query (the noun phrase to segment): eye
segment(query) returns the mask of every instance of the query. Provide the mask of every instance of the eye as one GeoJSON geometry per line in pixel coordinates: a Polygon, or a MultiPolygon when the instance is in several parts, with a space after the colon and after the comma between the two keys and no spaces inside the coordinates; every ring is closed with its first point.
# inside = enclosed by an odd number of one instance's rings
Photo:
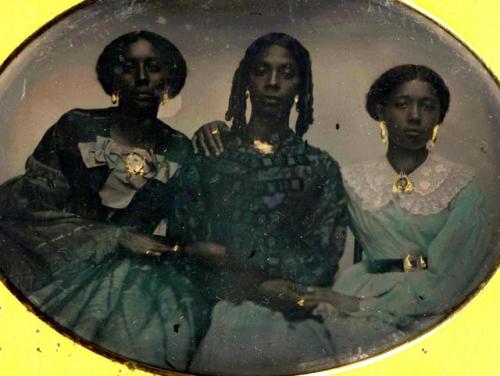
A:
{"type": "Polygon", "coordinates": [[[281,72],[282,76],[286,79],[293,79],[295,76],[294,72],[289,69],[287,69],[281,72]]]}
{"type": "Polygon", "coordinates": [[[423,106],[422,106],[425,111],[431,112],[435,110],[436,110],[436,105],[434,103],[428,102],[426,103],[424,103],[423,106]]]}
{"type": "Polygon", "coordinates": [[[155,61],[151,61],[146,64],[146,69],[151,72],[157,73],[157,72],[161,71],[162,68],[159,62],[155,61]]]}
{"type": "Polygon", "coordinates": [[[130,61],[124,61],[122,65],[123,70],[125,73],[129,73],[134,72],[136,68],[136,64],[130,61]]]}
{"type": "Polygon", "coordinates": [[[262,76],[266,74],[267,72],[267,68],[265,66],[261,65],[256,65],[252,71],[253,74],[257,76],[262,76]]]}
{"type": "Polygon", "coordinates": [[[408,106],[408,102],[404,100],[399,100],[395,102],[395,107],[399,109],[406,109],[408,106]]]}

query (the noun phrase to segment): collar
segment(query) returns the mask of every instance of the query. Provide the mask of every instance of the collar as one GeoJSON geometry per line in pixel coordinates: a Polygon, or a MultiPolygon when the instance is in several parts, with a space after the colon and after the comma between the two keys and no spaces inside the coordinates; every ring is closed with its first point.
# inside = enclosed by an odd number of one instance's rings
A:
{"type": "Polygon", "coordinates": [[[460,190],[469,183],[475,172],[469,167],[457,164],[431,152],[425,162],[408,176],[414,186],[414,190],[410,193],[392,193],[392,186],[398,176],[385,157],[375,161],[369,161],[342,168],[343,178],[349,195],[354,196],[361,201],[363,208],[372,211],[378,210],[392,202],[401,208],[415,214],[429,214],[443,210],[460,190]]]}

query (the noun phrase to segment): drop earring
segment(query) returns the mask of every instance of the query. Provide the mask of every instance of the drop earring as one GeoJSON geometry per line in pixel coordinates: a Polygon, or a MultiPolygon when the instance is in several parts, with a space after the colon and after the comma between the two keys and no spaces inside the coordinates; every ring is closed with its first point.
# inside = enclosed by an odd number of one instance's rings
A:
{"type": "Polygon", "coordinates": [[[437,137],[440,125],[438,124],[434,126],[433,129],[431,141],[435,144],[437,140],[437,137]]]}
{"type": "Polygon", "coordinates": [[[115,91],[111,94],[111,100],[112,104],[117,104],[119,101],[119,92],[115,91]]]}
{"type": "Polygon", "coordinates": [[[431,139],[429,143],[428,144],[428,149],[430,149],[434,148],[436,143],[439,129],[440,125],[438,124],[433,127],[431,139]]]}
{"type": "Polygon", "coordinates": [[[381,141],[382,139],[383,144],[387,144],[388,142],[387,132],[385,124],[382,120],[379,124],[380,135],[381,141]]]}
{"type": "Polygon", "coordinates": [[[165,105],[169,100],[170,99],[168,93],[168,87],[165,87],[164,91],[163,92],[161,103],[163,105],[165,105]]]}

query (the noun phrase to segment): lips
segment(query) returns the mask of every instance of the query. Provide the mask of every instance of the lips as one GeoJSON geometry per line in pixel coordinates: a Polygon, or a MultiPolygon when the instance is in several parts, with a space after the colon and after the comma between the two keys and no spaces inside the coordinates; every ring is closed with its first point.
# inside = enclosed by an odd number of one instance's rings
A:
{"type": "Polygon", "coordinates": [[[267,96],[262,99],[262,102],[267,105],[274,105],[272,106],[278,105],[282,102],[281,101],[278,97],[268,96],[267,96]]]}
{"type": "Polygon", "coordinates": [[[417,130],[405,130],[404,132],[407,136],[412,137],[418,137],[422,135],[422,132],[417,130]]]}
{"type": "Polygon", "coordinates": [[[153,97],[154,96],[150,93],[136,93],[135,92],[134,97],[140,100],[151,100],[153,97]]]}

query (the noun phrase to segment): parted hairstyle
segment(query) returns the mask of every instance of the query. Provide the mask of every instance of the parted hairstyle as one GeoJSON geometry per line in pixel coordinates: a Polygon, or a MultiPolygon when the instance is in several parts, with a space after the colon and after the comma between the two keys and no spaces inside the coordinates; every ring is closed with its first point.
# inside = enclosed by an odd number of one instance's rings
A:
{"type": "Polygon", "coordinates": [[[105,47],[98,59],[96,66],[97,77],[105,92],[110,96],[114,89],[114,69],[118,66],[122,66],[123,57],[127,52],[129,46],[139,40],[145,40],[151,43],[159,55],[161,63],[166,65],[168,73],[166,80],[168,88],[168,94],[170,98],[174,97],[180,92],[184,85],[187,73],[186,63],[181,53],[175,45],[163,37],[153,32],[141,30],[125,34],[114,40],[105,47]]]}
{"type": "Polygon", "coordinates": [[[226,115],[226,121],[233,120],[233,128],[239,130],[246,125],[246,91],[248,87],[250,73],[257,57],[273,45],[277,45],[289,50],[297,63],[300,79],[297,108],[298,114],[295,130],[297,135],[302,136],[306,133],[309,127],[313,122],[313,88],[311,62],[308,50],[296,39],[284,33],[269,33],[258,38],[248,47],[243,58],[234,74],[228,108],[226,115]]]}
{"type": "Polygon", "coordinates": [[[449,90],[441,76],[430,68],[422,65],[417,65],[407,64],[394,67],[383,73],[371,86],[366,96],[366,110],[373,119],[380,120],[378,114],[378,106],[384,106],[392,92],[405,83],[410,81],[417,80],[427,82],[434,89],[440,104],[440,113],[439,124],[443,121],[449,108],[450,98],[449,90]]]}

